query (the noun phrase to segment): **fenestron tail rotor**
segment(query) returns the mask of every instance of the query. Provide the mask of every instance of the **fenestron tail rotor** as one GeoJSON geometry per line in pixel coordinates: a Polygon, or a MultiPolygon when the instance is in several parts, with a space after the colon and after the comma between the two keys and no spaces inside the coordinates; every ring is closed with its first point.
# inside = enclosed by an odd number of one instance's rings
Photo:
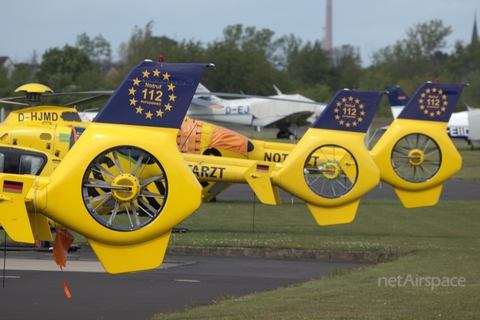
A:
{"type": "Polygon", "coordinates": [[[325,198],[338,198],[343,196],[349,192],[354,186],[358,178],[358,165],[351,152],[350,152],[343,147],[338,145],[324,145],[313,151],[308,158],[311,160],[305,163],[304,170],[305,180],[312,191],[325,198]],[[317,166],[312,165],[313,157],[316,157],[317,166]]]}
{"type": "Polygon", "coordinates": [[[442,157],[440,148],[434,140],[428,136],[423,134],[414,133],[405,136],[398,141],[393,148],[391,159],[393,168],[399,177],[406,181],[418,183],[427,181],[434,177],[441,165],[442,157]]]}
{"type": "Polygon", "coordinates": [[[135,147],[127,146],[112,148],[98,155],[91,163],[85,173],[83,180],[83,200],[89,212],[96,220],[109,229],[127,231],[139,229],[147,225],[153,221],[160,215],[166,200],[168,187],[166,173],[159,161],[146,151],[135,147]],[[108,167],[106,163],[114,164],[108,167]]]}

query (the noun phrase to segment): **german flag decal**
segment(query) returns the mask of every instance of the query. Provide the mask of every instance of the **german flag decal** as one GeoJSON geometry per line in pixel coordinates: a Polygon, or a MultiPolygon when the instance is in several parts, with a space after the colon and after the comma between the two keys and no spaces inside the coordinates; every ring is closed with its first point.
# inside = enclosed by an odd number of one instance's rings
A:
{"type": "Polygon", "coordinates": [[[257,172],[262,172],[267,173],[269,170],[269,166],[265,165],[263,165],[257,164],[256,169],[257,172]]]}
{"type": "Polygon", "coordinates": [[[23,186],[23,182],[10,181],[6,180],[3,183],[3,192],[16,193],[21,194],[22,192],[23,186]]]}

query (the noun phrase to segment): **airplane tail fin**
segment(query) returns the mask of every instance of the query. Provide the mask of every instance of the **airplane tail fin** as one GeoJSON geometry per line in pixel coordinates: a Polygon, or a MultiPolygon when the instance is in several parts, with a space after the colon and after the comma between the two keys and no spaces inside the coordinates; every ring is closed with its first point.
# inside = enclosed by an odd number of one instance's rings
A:
{"type": "Polygon", "coordinates": [[[210,90],[205,87],[202,83],[199,83],[196,90],[195,95],[200,95],[200,96],[205,93],[210,93],[210,90]]]}
{"type": "Polygon", "coordinates": [[[465,106],[466,106],[467,110],[467,111],[471,111],[475,109],[473,108],[465,101],[463,101],[465,106]]]}
{"type": "Polygon", "coordinates": [[[411,208],[435,205],[439,199],[443,183],[446,180],[461,168],[462,159],[446,132],[446,127],[465,84],[442,84],[429,82],[421,86],[371,151],[374,160],[380,169],[382,180],[391,184],[405,207],[411,208]]]}
{"type": "Polygon", "coordinates": [[[282,95],[283,94],[279,88],[274,84],[273,85],[273,86],[275,90],[277,95],[282,95]]]}
{"type": "Polygon", "coordinates": [[[393,87],[385,87],[385,93],[387,94],[393,117],[395,120],[403,108],[408,102],[410,99],[408,96],[398,84],[397,86],[393,87]]]}
{"type": "Polygon", "coordinates": [[[213,104],[211,103],[216,103],[220,104],[224,100],[223,99],[216,95],[212,94],[210,90],[203,85],[203,84],[199,83],[195,93],[195,97],[194,99],[197,104],[207,106],[213,104]],[[202,103],[202,101],[209,101],[210,103],[211,104],[202,103]]]}
{"type": "Polygon", "coordinates": [[[274,184],[306,202],[309,209],[319,225],[328,225],[349,223],[354,219],[358,206],[361,197],[380,182],[380,173],[365,147],[364,140],[367,131],[382,97],[383,92],[367,92],[343,90],[338,93],[326,107],[324,111],[302,138],[283,164],[283,168],[273,173],[272,177],[274,184]]]}

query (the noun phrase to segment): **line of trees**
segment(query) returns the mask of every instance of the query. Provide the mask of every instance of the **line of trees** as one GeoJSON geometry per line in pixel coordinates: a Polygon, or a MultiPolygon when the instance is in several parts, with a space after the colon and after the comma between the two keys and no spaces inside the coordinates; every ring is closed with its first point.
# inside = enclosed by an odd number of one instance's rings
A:
{"type": "MultiPolygon", "coordinates": [[[[425,81],[466,82],[471,85],[462,95],[462,99],[475,107],[480,107],[480,42],[475,40],[470,44],[456,43],[449,53],[446,39],[452,32],[451,27],[444,26],[442,20],[431,20],[408,29],[404,38],[391,45],[374,52],[372,65],[362,69],[360,53],[349,44],[335,49],[330,53],[324,50],[321,41],[303,43],[301,39],[290,35],[274,38],[274,32],[268,29],[258,30],[254,27],[244,27],[240,24],[226,27],[223,32],[223,38],[207,43],[190,40],[176,41],[163,36],[154,36],[152,32],[153,22],[148,23],[144,28],[135,27],[129,40],[119,46],[119,61],[112,61],[111,47],[109,42],[100,35],[92,38],[85,34],[78,35],[75,46],[66,45],[62,48],[51,48],[43,54],[41,63],[19,64],[11,76],[7,76],[6,70],[0,70],[0,97],[11,96],[15,88],[29,82],[37,82],[47,85],[56,92],[114,89],[129,69],[144,59],[156,60],[161,53],[167,62],[213,62],[217,68],[205,72],[202,83],[212,91],[237,93],[241,92],[259,95],[275,95],[273,83],[285,93],[300,93],[314,100],[326,102],[340,89],[356,87],[362,90],[382,90],[386,86],[398,84],[410,95],[425,81]]],[[[379,115],[390,116],[388,108],[380,108],[379,115]]],[[[457,111],[466,108],[459,103],[457,111]]],[[[62,97],[52,103],[62,103],[62,97]]],[[[382,103],[387,103],[385,98],[382,103]]]]}

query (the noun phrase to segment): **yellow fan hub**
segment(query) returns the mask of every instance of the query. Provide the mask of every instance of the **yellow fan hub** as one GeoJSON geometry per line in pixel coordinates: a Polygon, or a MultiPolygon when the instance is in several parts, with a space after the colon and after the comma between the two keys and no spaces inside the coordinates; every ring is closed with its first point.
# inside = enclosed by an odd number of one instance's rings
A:
{"type": "Polygon", "coordinates": [[[337,163],[327,163],[322,166],[322,173],[325,178],[329,180],[333,180],[337,179],[341,171],[337,163]]]}
{"type": "Polygon", "coordinates": [[[414,166],[418,166],[422,165],[425,159],[425,155],[424,152],[418,149],[412,149],[408,154],[408,160],[410,164],[414,166]]]}
{"type": "Polygon", "coordinates": [[[115,178],[112,182],[112,194],[114,198],[121,202],[129,202],[138,197],[140,190],[140,184],[138,180],[135,176],[128,174],[121,174],[115,178]],[[118,189],[115,188],[118,187],[118,189]]]}

